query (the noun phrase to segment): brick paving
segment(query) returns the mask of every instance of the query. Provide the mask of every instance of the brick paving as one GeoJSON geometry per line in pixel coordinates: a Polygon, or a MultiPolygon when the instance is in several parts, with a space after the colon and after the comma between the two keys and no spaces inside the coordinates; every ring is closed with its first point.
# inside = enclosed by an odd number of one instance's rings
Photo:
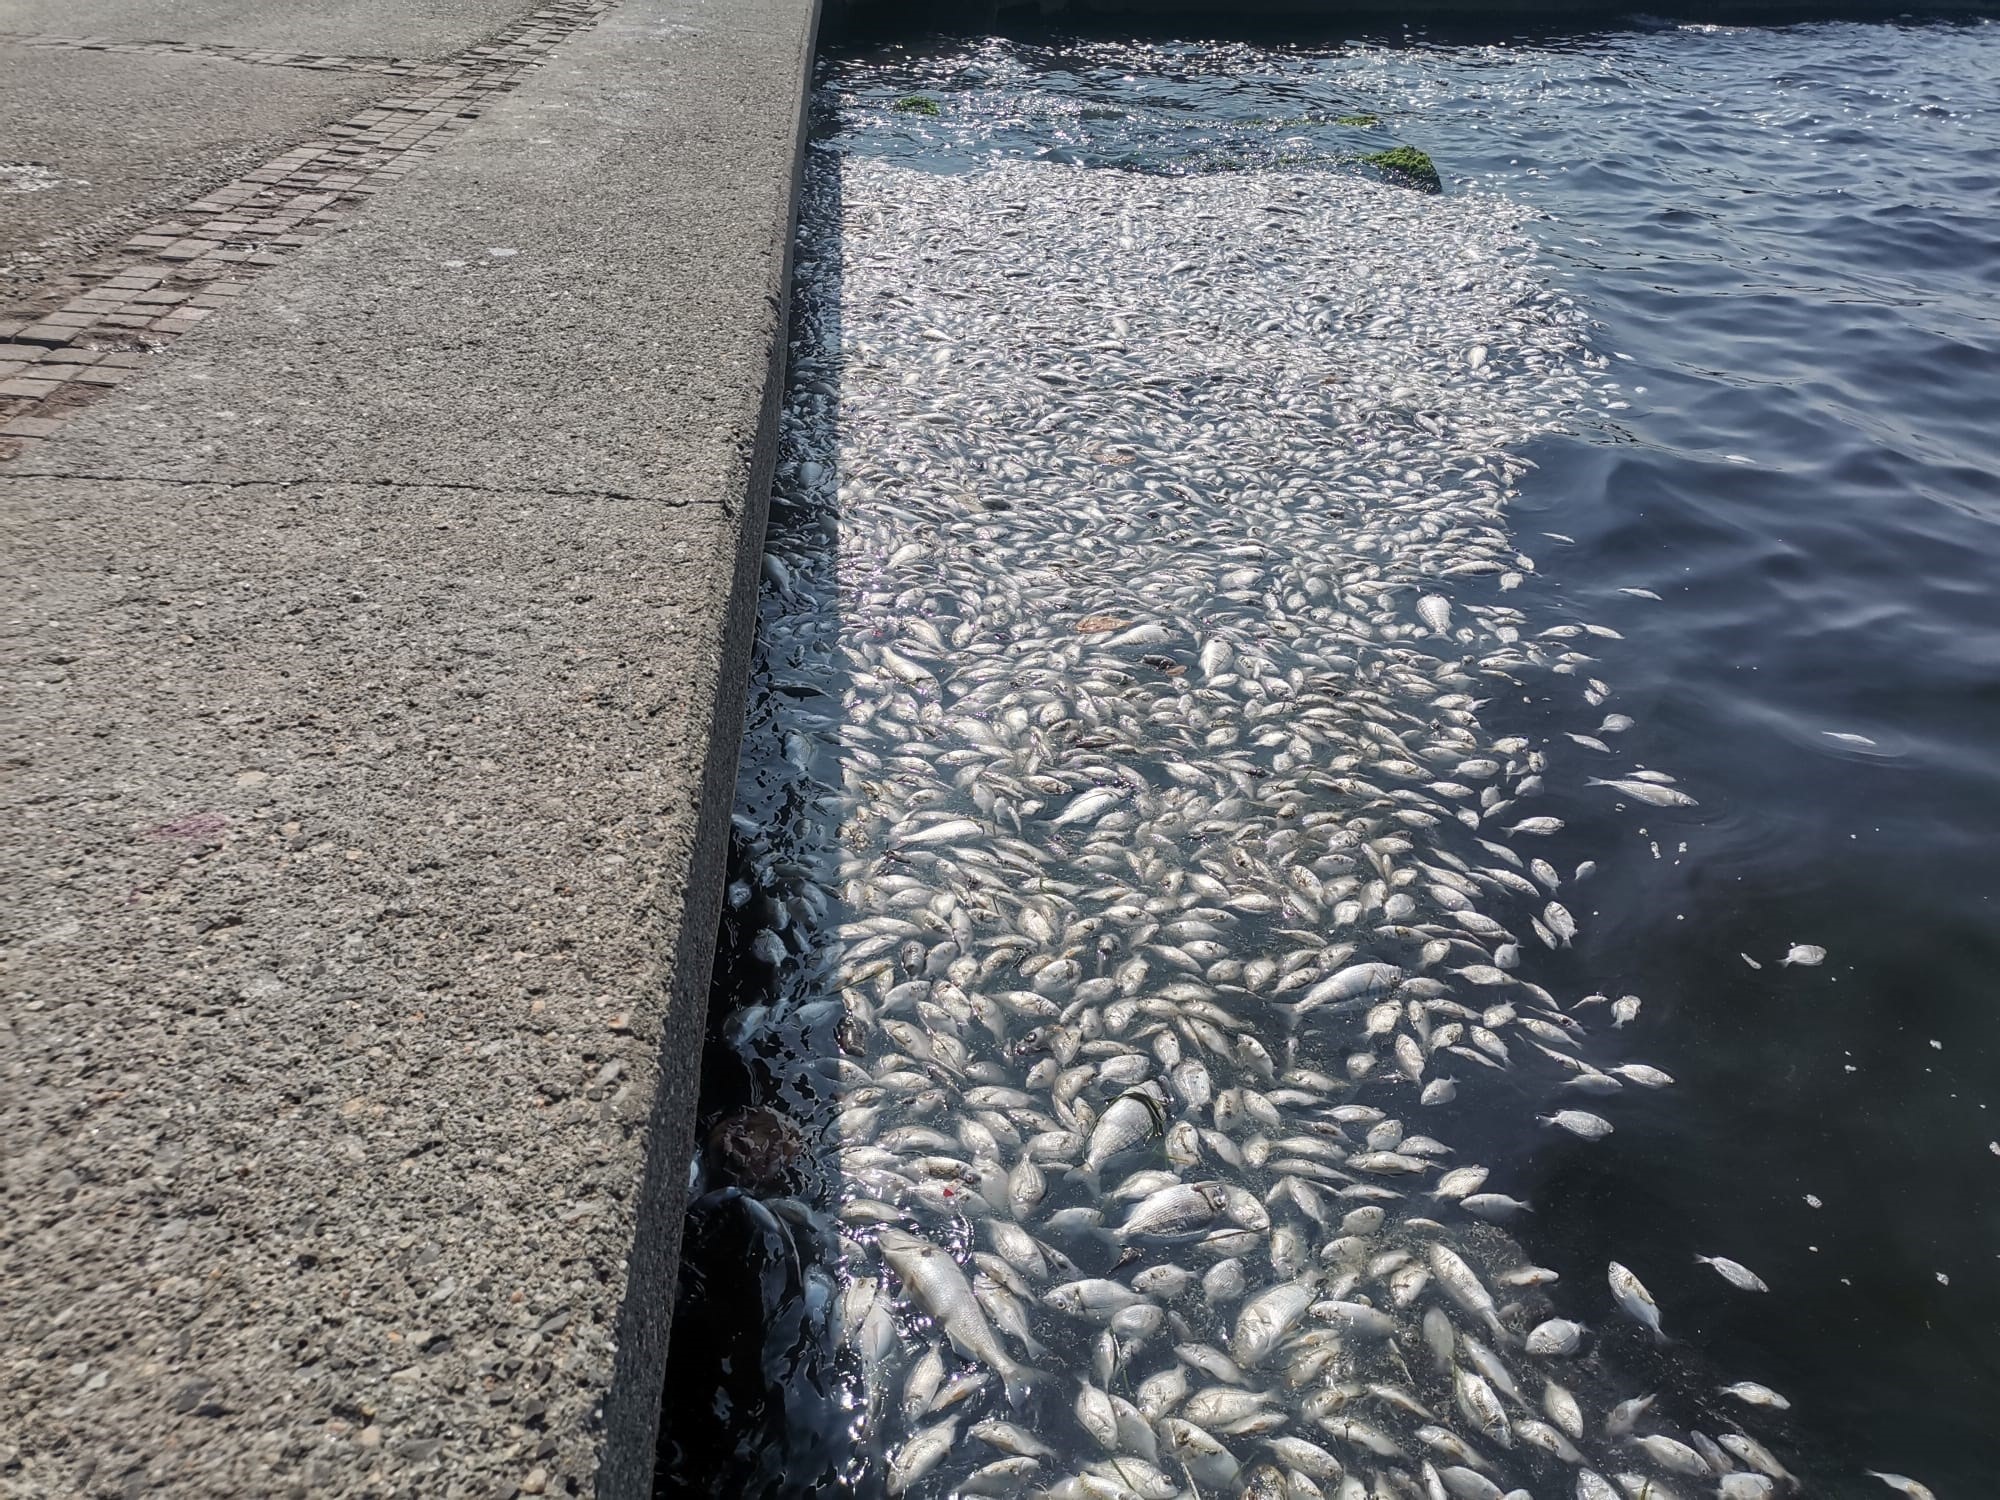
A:
{"type": "Polygon", "coordinates": [[[148,226],[117,249],[56,277],[18,305],[0,307],[0,464],[33,449],[81,405],[119,384],[169,348],[175,339],[231,305],[256,276],[349,221],[373,194],[413,169],[412,153],[433,149],[441,137],[477,116],[488,98],[513,88],[566,37],[593,24],[619,0],[554,0],[488,41],[439,62],[272,52],[222,46],[39,36],[0,38],[25,45],[85,50],[211,55],[253,64],[362,72],[407,80],[406,86],[248,173],[184,205],[174,216],[148,226]]]}

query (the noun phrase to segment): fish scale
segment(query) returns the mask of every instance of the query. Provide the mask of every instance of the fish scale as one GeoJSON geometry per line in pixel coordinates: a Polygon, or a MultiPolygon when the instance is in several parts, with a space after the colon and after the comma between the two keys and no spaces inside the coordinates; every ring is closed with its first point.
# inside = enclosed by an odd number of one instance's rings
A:
{"type": "Polygon", "coordinates": [[[1545,1006],[1586,1049],[1601,1046],[1517,969],[1508,923],[1575,934],[1538,856],[1531,866],[1512,841],[1550,838],[1561,820],[1523,811],[1549,777],[1584,786],[1584,756],[1495,735],[1478,711],[1504,683],[1561,690],[1579,655],[1534,644],[1547,631],[1501,596],[1530,569],[1505,525],[1520,466],[1506,450],[1579,419],[1605,387],[1581,314],[1536,274],[1519,207],[1476,191],[1430,199],[1332,172],[1161,178],[1000,160],[942,174],[816,149],[806,187],[789,392],[763,598],[760,666],[815,690],[772,696],[746,740],[747,814],[737,824],[760,888],[815,914],[772,933],[786,996],[743,1034],[768,1063],[789,1026],[802,1074],[833,1046],[869,1061],[813,1122],[846,1143],[819,1207],[839,1242],[859,1436],[911,1494],[1040,1487],[1055,1495],[1194,1480],[1203,1491],[1251,1486],[1259,1465],[1408,1491],[1428,1448],[1453,1494],[1532,1480],[1496,1391],[1526,1380],[1563,1432],[1516,1421],[1529,1447],[1615,1473],[1631,1456],[1596,1432],[1628,1392],[1561,1388],[1551,1276],[1518,1277],[1539,1310],[1525,1321],[1489,1289],[1524,1258],[1468,1202],[1498,1165],[1451,1168],[1449,1126],[1427,1124],[1486,1083],[1434,1075],[1446,1054],[1558,1086],[1562,1071],[1506,1038],[1545,1006]],[[1396,1119],[1424,1107],[1427,1128],[1446,1138],[1406,1137],[1396,1119]]]}

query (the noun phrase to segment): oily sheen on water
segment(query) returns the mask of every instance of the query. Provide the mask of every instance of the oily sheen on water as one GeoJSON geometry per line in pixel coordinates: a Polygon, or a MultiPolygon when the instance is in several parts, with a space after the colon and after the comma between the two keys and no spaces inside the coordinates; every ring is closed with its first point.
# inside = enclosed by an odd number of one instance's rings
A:
{"type": "MultiPolygon", "coordinates": [[[[1673,1082],[1622,1045],[1646,1024],[1640,996],[1551,992],[1534,981],[1536,954],[1571,943],[1589,864],[1560,871],[1538,852],[1561,825],[1536,799],[1559,776],[1654,821],[1700,815],[1673,777],[1620,755],[1621,715],[1591,653],[1609,630],[1516,607],[1533,563],[1507,529],[1520,445],[1618,399],[1579,312],[1538,277],[1516,207],[1478,192],[1433,198],[1329,171],[1166,178],[1017,161],[950,176],[817,153],[801,233],[798,324],[761,629],[774,694],[745,754],[787,776],[785,833],[743,817],[737,830],[780,918],[754,945],[795,982],[737,1022],[742,1049],[795,1080],[833,1188],[826,1202],[778,1205],[838,1248],[824,1271],[825,1338],[845,1346],[860,1491],[931,1495],[1407,1497],[1769,1495],[1792,1480],[1754,1428],[1784,1397],[1747,1379],[1717,1392],[1708,1431],[1669,1426],[1643,1391],[1613,1386],[1555,1273],[1530,1265],[1503,1227],[1528,1209],[1461,1121],[1478,1101],[1535,1098],[1545,1127],[1593,1141],[1613,1132],[1621,1096],[1673,1082]],[[1529,691],[1573,706],[1575,732],[1542,744],[1487,728],[1488,704],[1529,691]]],[[[1613,1262],[1593,1295],[1662,1340],[1661,1312],[1634,1270],[1613,1262]]],[[[1753,1271],[1718,1257],[1718,1296],[1757,1285],[1753,1271]]]]}

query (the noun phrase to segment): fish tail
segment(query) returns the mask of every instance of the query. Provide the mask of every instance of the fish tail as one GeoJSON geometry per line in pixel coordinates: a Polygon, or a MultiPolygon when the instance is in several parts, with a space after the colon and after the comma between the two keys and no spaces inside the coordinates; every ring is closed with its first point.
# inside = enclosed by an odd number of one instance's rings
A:
{"type": "Polygon", "coordinates": [[[1100,1169],[1086,1163],[1068,1170],[1065,1175],[1065,1181],[1078,1183],[1094,1195],[1101,1191],[1100,1169]]]}
{"type": "Polygon", "coordinates": [[[1035,1397],[1036,1393],[1050,1381],[1051,1377],[1044,1371],[1027,1366],[1013,1365],[1002,1373],[1003,1386],[1009,1405],[1017,1411],[1024,1409],[1035,1397]]]}

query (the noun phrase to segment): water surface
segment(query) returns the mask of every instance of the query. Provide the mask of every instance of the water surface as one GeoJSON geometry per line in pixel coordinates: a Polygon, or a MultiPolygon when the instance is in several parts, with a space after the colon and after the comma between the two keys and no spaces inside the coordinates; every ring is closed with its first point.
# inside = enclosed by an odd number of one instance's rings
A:
{"type": "MultiPolygon", "coordinates": [[[[1160,174],[1345,172],[1357,154],[1405,141],[1432,153],[1452,190],[1496,193],[1539,210],[1540,265],[1598,324],[1591,338],[1623,387],[1618,404],[1533,443],[1509,524],[1538,565],[1511,601],[1540,620],[1586,619],[1616,628],[1592,667],[1637,722],[1617,746],[1625,760],[1669,769],[1702,803],[1694,818],[1615,817],[1574,778],[1553,778],[1539,808],[1566,821],[1549,859],[1598,861],[1574,950],[1542,960],[1538,978],[1646,996],[1645,1056],[1679,1080],[1657,1096],[1625,1090],[1609,1141],[1562,1143],[1505,1111],[1489,1119],[1486,1159],[1508,1159],[1535,1214],[1511,1228],[1526,1250],[1602,1303],[1603,1262],[1642,1256],[1681,1348],[1663,1379],[1757,1378],[1795,1402],[1770,1439],[1819,1494],[1880,1493],[1862,1468],[1903,1470],[1948,1496],[1981,1493],[2000,1466],[2000,1292],[2000,1123],[1991,1107],[2000,1022],[1991,1003],[2000,804],[2000,619],[1993,554],[2000,503],[2000,321],[1993,295],[2000,277],[2000,27],[1841,24],[1762,30],[1675,27],[1489,46],[1288,47],[961,43],[836,61],[827,82],[832,148],[951,174],[989,170],[995,157],[1160,174]],[[1695,1252],[1734,1255],[1771,1283],[1769,1296],[1723,1296],[1695,1252]],[[1824,967],[1779,968],[1791,943],[1824,945],[1824,967]],[[892,107],[918,92],[938,100],[937,116],[892,107]]],[[[1497,730],[1538,738],[1591,730],[1569,697],[1534,688],[1485,711],[1497,730]]]]}

